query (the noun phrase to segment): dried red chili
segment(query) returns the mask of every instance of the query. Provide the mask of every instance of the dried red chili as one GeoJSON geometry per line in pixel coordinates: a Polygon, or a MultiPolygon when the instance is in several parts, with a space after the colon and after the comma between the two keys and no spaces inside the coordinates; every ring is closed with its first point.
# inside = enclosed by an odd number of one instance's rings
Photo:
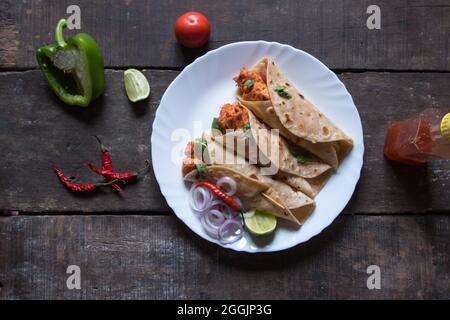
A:
{"type": "Polygon", "coordinates": [[[108,186],[119,181],[117,180],[113,180],[109,182],[105,183],[93,183],[83,184],[73,183],[70,178],[65,175],[62,170],[55,166],[54,165],[54,170],[57,176],[64,185],[68,188],[73,191],[80,192],[87,192],[92,191],[98,188],[98,187],[107,186],[108,186]]]}
{"type": "Polygon", "coordinates": [[[146,164],[147,165],[143,168],[137,171],[123,172],[122,173],[118,172],[114,172],[106,170],[102,170],[96,167],[91,163],[86,163],[87,166],[94,172],[105,177],[108,180],[112,180],[116,179],[117,180],[130,181],[136,179],[139,175],[141,173],[145,171],[149,168],[149,162],[147,159],[146,164]]]}
{"type": "Polygon", "coordinates": [[[203,181],[197,183],[196,187],[205,187],[209,189],[213,194],[234,210],[238,212],[241,210],[241,204],[236,201],[233,197],[228,195],[215,185],[209,182],[203,181]]]}
{"type": "MultiPolygon", "coordinates": [[[[110,171],[114,170],[113,169],[112,159],[108,149],[103,145],[99,137],[95,135],[94,136],[97,140],[99,142],[102,153],[102,170],[110,171]]],[[[124,191],[118,184],[114,183],[111,186],[114,188],[120,193],[124,192],[124,191]]]]}

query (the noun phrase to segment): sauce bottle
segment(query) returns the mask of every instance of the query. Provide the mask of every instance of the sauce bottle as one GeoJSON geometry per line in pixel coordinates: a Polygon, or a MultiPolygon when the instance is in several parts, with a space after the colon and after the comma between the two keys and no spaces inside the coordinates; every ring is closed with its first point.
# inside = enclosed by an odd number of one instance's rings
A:
{"type": "Polygon", "coordinates": [[[423,111],[419,116],[401,121],[391,124],[388,130],[384,150],[385,156],[391,160],[408,164],[418,164],[427,162],[433,160],[450,159],[450,114],[434,108],[430,108],[423,111]]]}

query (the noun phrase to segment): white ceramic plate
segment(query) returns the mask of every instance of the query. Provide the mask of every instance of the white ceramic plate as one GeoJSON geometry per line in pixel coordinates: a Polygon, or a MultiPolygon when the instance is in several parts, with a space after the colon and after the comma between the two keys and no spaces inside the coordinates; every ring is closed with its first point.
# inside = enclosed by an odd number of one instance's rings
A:
{"type": "Polygon", "coordinates": [[[272,42],[252,41],[233,43],[207,53],[185,68],[166,90],[155,116],[151,141],[153,169],[157,180],[168,204],[179,218],[191,229],[201,237],[224,247],[239,251],[256,252],[268,252],[286,249],[306,241],[318,234],[333,222],[351,198],[360,175],[364,152],[362,127],[360,118],[351,96],[337,76],[318,60],[307,53],[287,45],[272,42]],[[183,181],[181,173],[181,162],[184,148],[188,140],[201,136],[202,131],[209,132],[212,118],[218,115],[221,106],[225,103],[235,101],[236,86],[231,78],[238,74],[241,67],[250,67],[264,56],[272,58],[295,86],[339,127],[353,139],[354,147],[351,152],[316,198],[316,208],[304,225],[299,229],[290,228],[279,220],[279,226],[271,237],[258,239],[246,233],[245,237],[233,244],[225,245],[207,235],[197,216],[190,207],[188,202],[189,190],[183,181]]]}

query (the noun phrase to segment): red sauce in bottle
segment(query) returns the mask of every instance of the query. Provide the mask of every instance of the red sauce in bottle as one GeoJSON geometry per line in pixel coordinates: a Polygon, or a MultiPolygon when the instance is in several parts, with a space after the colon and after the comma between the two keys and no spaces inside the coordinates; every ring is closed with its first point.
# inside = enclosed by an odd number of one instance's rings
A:
{"type": "Polygon", "coordinates": [[[393,123],[388,129],[384,151],[385,156],[391,160],[408,164],[418,164],[437,159],[450,159],[450,142],[443,138],[440,129],[441,120],[446,113],[435,109],[427,109],[417,117],[393,123]]]}

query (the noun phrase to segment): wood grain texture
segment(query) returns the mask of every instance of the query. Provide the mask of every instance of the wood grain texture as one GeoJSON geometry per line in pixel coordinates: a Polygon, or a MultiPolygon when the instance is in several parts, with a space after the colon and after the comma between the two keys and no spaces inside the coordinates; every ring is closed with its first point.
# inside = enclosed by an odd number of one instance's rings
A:
{"type": "Polygon", "coordinates": [[[130,66],[152,69],[144,72],[152,84],[151,100],[134,105],[129,103],[123,90],[122,71],[108,70],[106,94],[87,109],[64,106],[52,93],[39,71],[12,72],[36,67],[35,49],[53,40],[54,26],[73,2],[66,0],[1,0],[0,6],[0,74],[0,209],[16,209],[34,216],[0,217],[0,299],[358,299],[448,299],[450,295],[449,280],[450,162],[438,162],[418,167],[403,166],[386,161],[381,153],[388,123],[415,114],[428,105],[450,111],[450,83],[448,73],[415,73],[411,71],[450,71],[449,54],[450,2],[441,0],[380,0],[375,3],[367,0],[287,0],[275,2],[267,0],[225,1],[192,0],[184,1],[128,0],[76,1],[82,11],[82,30],[93,35],[101,46],[107,67],[120,70],[130,66]],[[98,134],[111,151],[116,169],[138,169],[150,155],[151,125],[163,92],[179,72],[165,69],[181,69],[203,53],[228,43],[244,40],[267,40],[289,44],[309,52],[337,71],[353,97],[362,118],[366,150],[363,172],[353,197],[341,216],[320,235],[307,243],[283,252],[257,255],[241,254],[220,248],[199,238],[172,214],[160,192],[152,171],[136,184],[127,186],[122,198],[108,188],[93,196],[74,195],[62,187],[51,170],[51,164],[58,164],[64,171],[86,181],[94,178],[82,164],[87,161],[100,162],[98,146],[91,134],[98,134]],[[172,30],[176,17],[188,9],[204,12],[212,23],[212,39],[206,47],[196,50],[183,49],[176,42],[172,30]],[[66,287],[66,268],[74,263],[82,269],[82,289],[70,291],[66,287]],[[366,27],[366,9],[371,3],[381,7],[382,29],[370,31],[366,27]],[[366,268],[373,264],[380,266],[382,274],[382,290],[368,290],[366,268]],[[397,73],[341,73],[345,71],[409,71],[397,73]]]}
{"type": "Polygon", "coordinates": [[[365,144],[365,153],[362,174],[351,202],[347,208],[351,212],[360,212],[369,213],[410,212],[423,213],[436,211],[443,212],[448,212],[450,200],[450,161],[439,161],[420,166],[408,166],[389,161],[383,155],[383,150],[387,128],[391,122],[415,116],[428,107],[433,107],[450,112],[450,84],[448,74],[412,73],[379,73],[367,72],[341,74],[340,78],[344,83],[351,94],[362,118],[365,144]]]}
{"type": "MultiPolygon", "coordinates": [[[[272,0],[220,1],[192,0],[188,1],[128,0],[98,1],[78,0],[82,13],[82,30],[91,34],[97,39],[103,50],[106,65],[112,67],[134,66],[149,67],[182,67],[204,52],[235,41],[252,40],[276,41],[292,45],[311,53],[332,68],[341,69],[449,70],[448,53],[449,43],[448,32],[450,25],[450,3],[440,0],[380,0],[375,3],[381,8],[381,30],[370,30],[366,27],[367,9],[373,2],[366,0],[357,1],[343,0],[289,0],[279,1],[275,4],[272,0]],[[173,26],[177,17],[188,9],[203,12],[210,19],[213,32],[209,46],[198,50],[188,50],[178,46],[173,33],[173,26]]],[[[0,68],[30,68],[36,65],[34,54],[36,48],[53,40],[54,27],[59,19],[65,16],[67,6],[74,3],[66,0],[26,1],[4,0],[0,6],[0,52],[9,52],[0,59],[0,68]]]]}
{"type": "Polygon", "coordinates": [[[152,121],[162,93],[175,76],[175,72],[164,71],[144,72],[152,85],[153,92],[151,99],[135,104],[128,101],[123,84],[123,71],[107,71],[106,76],[107,89],[104,96],[95,101],[89,108],[74,107],[65,105],[57,99],[38,70],[15,73],[0,73],[0,93],[5,94],[0,101],[2,117],[0,119],[0,144],[3,148],[0,168],[0,186],[6,188],[1,193],[0,208],[19,208],[25,211],[81,211],[85,212],[100,211],[109,207],[112,211],[157,210],[168,212],[168,208],[161,195],[151,169],[139,182],[127,185],[125,194],[121,196],[110,188],[101,189],[93,195],[75,194],[64,188],[57,179],[51,168],[53,164],[57,165],[69,176],[75,176],[81,182],[102,181],[85,166],[85,162],[92,162],[98,166],[101,166],[101,153],[98,144],[92,135],[97,134],[110,150],[115,170],[120,171],[136,170],[144,166],[144,161],[150,157],[150,137],[152,121]]]}
{"type": "MultiPolygon", "coordinates": [[[[57,164],[69,175],[74,175],[82,181],[89,181],[96,178],[83,164],[88,161],[100,164],[100,154],[97,142],[91,135],[98,134],[111,151],[117,170],[138,169],[150,155],[150,133],[155,111],[165,89],[178,73],[173,71],[144,71],[152,84],[152,92],[150,100],[137,105],[130,104],[123,90],[122,71],[110,71],[106,72],[108,85],[104,97],[86,109],[63,105],[52,93],[39,71],[0,73],[0,114],[0,143],[2,150],[0,161],[0,209],[15,209],[28,212],[91,212],[118,211],[170,212],[155,180],[152,170],[140,182],[128,186],[123,198],[108,188],[92,196],[76,195],[65,189],[58,181],[51,169],[51,164],[57,164]]],[[[394,164],[384,158],[382,152],[387,127],[390,122],[418,113],[426,105],[446,109],[450,100],[450,83],[446,74],[410,73],[355,73],[340,75],[353,97],[362,117],[366,148],[364,169],[353,199],[346,209],[346,213],[367,213],[371,214],[441,212],[448,211],[450,178],[450,162],[439,162],[417,167],[394,164]]]]}
{"type": "Polygon", "coordinates": [[[384,298],[401,299],[447,299],[450,295],[449,286],[449,247],[450,217],[436,215],[399,217],[343,216],[318,237],[307,243],[286,251],[269,254],[245,254],[223,249],[199,238],[174,217],[124,216],[49,216],[2,218],[0,222],[0,299],[239,299],[380,299],[384,298]],[[81,290],[66,290],[67,267],[73,264],[81,268],[81,290]],[[381,270],[381,290],[368,290],[366,286],[367,276],[366,270],[369,265],[378,265],[381,270]]]}

